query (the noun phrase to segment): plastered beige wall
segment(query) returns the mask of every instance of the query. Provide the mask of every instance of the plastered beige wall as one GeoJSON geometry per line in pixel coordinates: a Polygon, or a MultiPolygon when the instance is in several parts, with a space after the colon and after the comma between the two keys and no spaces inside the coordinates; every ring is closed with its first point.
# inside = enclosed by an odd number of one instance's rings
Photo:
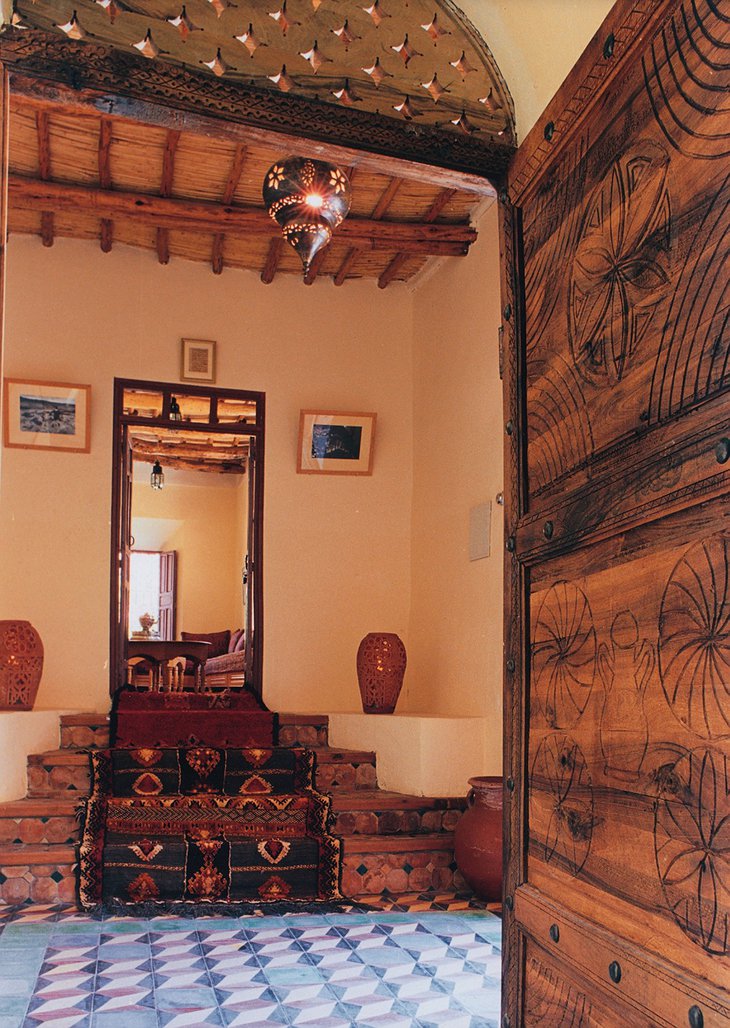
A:
{"type": "Polygon", "coordinates": [[[523,140],[559,87],[611,9],[615,0],[459,0],[459,6],[486,40],[510,89],[515,105],[518,139],[523,140]]]}
{"type": "Polygon", "coordinates": [[[494,203],[478,221],[479,236],[468,261],[446,261],[438,275],[423,283],[417,291],[414,318],[414,491],[412,520],[411,643],[407,683],[399,712],[488,717],[490,766],[478,773],[497,773],[500,764],[502,619],[503,509],[495,500],[502,487],[502,404],[498,354],[500,315],[497,211],[494,203]],[[470,508],[485,502],[492,502],[490,557],[470,562],[468,549],[470,508]]]}
{"type": "Polygon", "coordinates": [[[243,533],[238,521],[240,511],[239,492],[241,483],[235,488],[217,483],[215,479],[224,477],[202,472],[189,475],[197,480],[196,484],[171,483],[169,470],[163,490],[153,490],[145,480],[135,480],[133,487],[132,519],[138,517],[173,520],[182,522],[165,542],[164,549],[177,551],[177,575],[176,622],[177,632],[213,632],[241,627],[243,622],[241,579],[243,551],[239,549],[243,533]]]}
{"type": "Polygon", "coordinates": [[[326,280],[309,287],[287,275],[264,287],[256,275],[232,270],[215,277],[206,266],[176,260],[162,268],[150,254],[121,247],[104,256],[94,244],[60,239],[48,250],[35,238],[10,237],[8,266],[5,374],[39,380],[85,382],[92,385],[92,447],[90,455],[5,449],[0,491],[0,617],[28,618],[39,630],[45,645],[46,664],[38,701],[42,706],[69,705],[102,710],[107,704],[112,407],[113,376],[175,381],[178,377],[180,336],[212,338],[218,341],[218,385],[267,392],[265,519],[265,692],[272,708],[301,710],[357,710],[358,696],[354,662],[359,638],[377,627],[399,632],[407,642],[410,581],[410,533],[412,445],[411,295],[401,286],[381,292],[374,283],[352,283],[340,290],[326,280]],[[300,408],[378,411],[374,474],[370,479],[296,474],[296,451],[300,408]]]}

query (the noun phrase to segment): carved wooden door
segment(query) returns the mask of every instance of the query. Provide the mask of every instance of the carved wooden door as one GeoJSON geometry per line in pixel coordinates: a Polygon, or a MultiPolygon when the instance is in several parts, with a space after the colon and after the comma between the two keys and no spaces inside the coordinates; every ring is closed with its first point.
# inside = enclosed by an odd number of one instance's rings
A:
{"type": "Polygon", "coordinates": [[[619,2],[588,53],[516,158],[503,204],[507,383],[508,526],[506,664],[506,880],[504,1026],[655,1025],[698,1028],[730,1024],[730,481],[730,286],[728,262],[730,215],[730,2],[726,0],[619,2]]]}

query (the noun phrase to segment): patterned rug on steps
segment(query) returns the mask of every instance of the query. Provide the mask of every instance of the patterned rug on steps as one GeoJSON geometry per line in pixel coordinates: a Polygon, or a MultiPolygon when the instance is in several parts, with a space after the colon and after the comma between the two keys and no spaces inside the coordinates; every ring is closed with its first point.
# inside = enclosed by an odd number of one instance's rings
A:
{"type": "Polygon", "coordinates": [[[111,716],[111,737],[113,745],[125,747],[148,747],[198,745],[225,747],[245,747],[272,746],[277,738],[277,715],[263,708],[255,696],[247,691],[208,693],[136,691],[125,689],[116,694],[111,716]]]}
{"type": "Polygon", "coordinates": [[[241,746],[241,738],[248,738],[243,710],[237,718],[216,707],[167,708],[174,716],[156,722],[165,694],[130,694],[153,704],[132,709],[132,721],[122,701],[117,706],[116,740],[128,743],[91,754],[92,786],[84,817],[78,876],[81,905],[87,910],[154,904],[200,908],[213,904],[293,905],[340,902],[341,842],[329,833],[330,798],[314,789],[315,754],[308,750],[271,746],[273,720],[268,724],[268,745],[241,746]],[[169,745],[170,739],[203,740],[197,745],[169,745]],[[144,711],[147,721],[142,730],[136,731],[144,711]],[[229,714],[228,726],[220,717],[207,714],[229,714]]]}

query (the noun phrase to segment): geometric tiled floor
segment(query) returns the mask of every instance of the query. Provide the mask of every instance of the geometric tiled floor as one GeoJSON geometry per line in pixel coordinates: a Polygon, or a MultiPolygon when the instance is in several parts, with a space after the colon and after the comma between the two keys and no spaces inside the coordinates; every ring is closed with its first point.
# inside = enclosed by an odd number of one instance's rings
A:
{"type": "Polygon", "coordinates": [[[39,1026],[59,1028],[188,1028],[196,1026],[253,1026],[309,1025],[313,1028],[437,1028],[496,1028],[499,1018],[500,947],[501,921],[492,912],[459,904],[420,902],[414,896],[408,910],[392,908],[369,912],[185,919],[167,916],[145,920],[122,917],[97,919],[61,908],[6,908],[0,915],[0,1028],[39,1026]],[[437,905],[462,909],[432,909],[437,905]]]}

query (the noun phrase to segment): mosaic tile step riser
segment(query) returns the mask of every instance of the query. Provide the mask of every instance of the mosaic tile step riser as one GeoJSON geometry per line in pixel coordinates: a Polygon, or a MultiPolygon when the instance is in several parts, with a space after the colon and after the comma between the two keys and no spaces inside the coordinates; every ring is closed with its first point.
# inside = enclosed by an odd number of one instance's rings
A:
{"type": "Polygon", "coordinates": [[[66,843],[76,843],[79,839],[78,824],[74,815],[55,816],[51,815],[13,818],[0,818],[0,844],[37,844],[44,843],[56,845],[66,843]]]}
{"type": "MultiPolygon", "coordinates": [[[[89,770],[85,765],[63,764],[30,764],[28,768],[28,797],[67,797],[74,794],[81,796],[88,795],[90,784],[89,770]]],[[[373,789],[377,787],[376,770],[372,763],[351,764],[347,763],[322,764],[316,770],[316,786],[320,791],[329,792],[337,790],[348,791],[355,791],[363,789],[373,789]]]]}
{"type": "MultiPolygon", "coordinates": [[[[449,850],[390,854],[354,854],[343,859],[342,888],[343,894],[354,899],[368,899],[387,890],[395,895],[432,889],[442,892],[465,889],[464,880],[453,864],[453,855],[449,850]]],[[[76,889],[75,872],[72,865],[0,866],[0,904],[16,904],[31,900],[40,903],[68,902],[74,900],[76,889]]]]}
{"type": "MultiPolygon", "coordinates": [[[[94,725],[61,725],[60,746],[64,749],[107,748],[109,744],[109,730],[106,724],[94,725]]],[[[316,747],[327,746],[328,732],[326,724],[318,725],[294,725],[280,724],[278,744],[287,747],[299,746],[316,747]]]]}
{"type": "MultiPolygon", "coordinates": [[[[458,810],[394,810],[380,811],[376,810],[336,812],[333,830],[335,834],[342,836],[431,834],[437,832],[453,832],[462,812],[458,810]]],[[[75,843],[79,841],[77,820],[73,814],[40,814],[36,816],[10,817],[0,817],[0,844],[52,844],[75,843]]]]}

